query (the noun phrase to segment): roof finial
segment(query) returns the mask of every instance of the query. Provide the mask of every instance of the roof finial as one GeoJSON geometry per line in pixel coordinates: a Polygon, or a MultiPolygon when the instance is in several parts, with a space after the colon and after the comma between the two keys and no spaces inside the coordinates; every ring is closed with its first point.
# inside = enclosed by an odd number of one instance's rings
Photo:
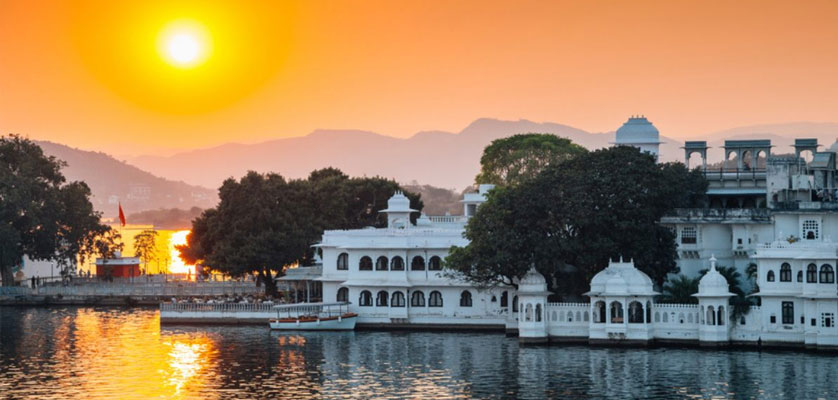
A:
{"type": "Polygon", "coordinates": [[[717,259],[715,258],[714,254],[711,254],[711,258],[709,259],[711,267],[711,270],[716,271],[716,263],[717,259]]]}

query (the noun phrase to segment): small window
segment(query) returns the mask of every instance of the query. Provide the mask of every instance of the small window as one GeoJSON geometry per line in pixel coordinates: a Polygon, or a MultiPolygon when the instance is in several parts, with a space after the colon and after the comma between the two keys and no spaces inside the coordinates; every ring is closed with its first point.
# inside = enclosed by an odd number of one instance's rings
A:
{"type": "Polygon", "coordinates": [[[372,260],[369,256],[364,256],[360,259],[359,264],[359,270],[364,271],[370,271],[373,269],[373,265],[372,260]]]}
{"type": "Polygon", "coordinates": [[[414,291],[411,295],[411,306],[414,307],[424,307],[425,305],[425,299],[424,295],[422,291],[414,291]]]}
{"type": "Polygon", "coordinates": [[[396,291],[392,294],[391,303],[391,307],[405,307],[405,299],[404,294],[400,291],[396,291]]]}
{"type": "Polygon", "coordinates": [[[372,296],[370,291],[365,290],[360,293],[359,300],[359,305],[362,306],[372,306],[372,296]]]}
{"type": "Polygon", "coordinates": [[[428,270],[433,271],[437,271],[441,270],[441,261],[440,257],[436,256],[434,256],[430,258],[429,263],[428,270]]]}
{"type": "Polygon", "coordinates": [[[791,267],[788,263],[784,263],[781,265],[780,272],[780,282],[791,282],[791,267]]]}
{"type": "Polygon", "coordinates": [[[769,270],[767,274],[767,281],[770,282],[774,282],[775,280],[775,275],[773,270],[769,270]]]}
{"type": "Polygon", "coordinates": [[[770,322],[771,324],[775,324],[776,322],[776,317],[775,315],[771,315],[770,318],[770,322]]]}
{"type": "Polygon", "coordinates": [[[832,267],[828,264],[823,264],[820,269],[820,283],[828,283],[830,284],[835,282],[834,271],[832,267]]]}
{"type": "Polygon", "coordinates": [[[443,299],[441,293],[438,291],[432,291],[429,296],[429,307],[443,307],[443,299]]]}
{"type": "Polygon", "coordinates": [[[821,316],[821,326],[827,328],[833,327],[834,325],[834,313],[822,313],[821,316]]]}
{"type": "Polygon", "coordinates": [[[819,237],[819,224],[817,220],[804,220],[802,224],[802,236],[807,240],[817,240],[819,237]]]}
{"type": "Polygon", "coordinates": [[[519,312],[518,299],[517,295],[513,297],[512,306],[513,310],[512,311],[516,313],[519,312]]]}
{"type": "Polygon", "coordinates": [[[806,275],[806,282],[809,283],[817,283],[817,266],[814,264],[810,264],[807,266],[806,275]]]}
{"type": "Polygon", "coordinates": [[[542,305],[540,304],[536,304],[535,309],[535,321],[537,322],[541,322],[542,320],[542,305]]]}
{"type": "Polygon", "coordinates": [[[505,291],[501,293],[500,306],[501,307],[505,308],[508,307],[508,293],[509,292],[505,291]]]}
{"type": "Polygon", "coordinates": [[[339,302],[347,302],[348,300],[348,288],[342,287],[337,292],[336,301],[339,302]]]}
{"type": "Polygon", "coordinates": [[[794,306],[793,302],[784,301],[782,304],[782,324],[794,324],[794,306]]]}
{"type": "Polygon", "coordinates": [[[376,298],[376,306],[386,307],[388,304],[388,299],[389,295],[387,291],[379,291],[376,298]]]}
{"type": "Polygon", "coordinates": [[[390,269],[394,271],[403,271],[405,266],[404,261],[401,257],[397,256],[391,259],[391,267],[390,269]]]}
{"type": "Polygon", "coordinates": [[[461,293],[460,302],[460,306],[463,307],[472,307],[472,296],[470,292],[468,291],[464,291],[461,293]]]}
{"type": "Polygon", "coordinates": [[[812,318],[810,321],[810,325],[813,327],[815,327],[817,325],[817,321],[816,318],[812,318]]]}
{"type": "Polygon", "coordinates": [[[411,265],[411,270],[416,271],[421,271],[425,270],[425,261],[423,257],[419,256],[415,256],[412,260],[411,265]]]}
{"type": "Polygon", "coordinates": [[[697,230],[695,226],[684,226],[681,231],[681,244],[697,244],[697,230]]]}
{"type": "Polygon", "coordinates": [[[798,283],[803,282],[803,271],[801,270],[802,271],[798,271],[797,276],[797,281],[798,283]]]}
{"type": "Polygon", "coordinates": [[[381,256],[377,259],[376,264],[376,270],[379,271],[387,271],[388,269],[388,261],[387,257],[383,256],[381,256]]]}
{"type": "Polygon", "coordinates": [[[338,256],[337,263],[337,270],[348,270],[348,259],[349,255],[346,253],[342,253],[338,256]]]}

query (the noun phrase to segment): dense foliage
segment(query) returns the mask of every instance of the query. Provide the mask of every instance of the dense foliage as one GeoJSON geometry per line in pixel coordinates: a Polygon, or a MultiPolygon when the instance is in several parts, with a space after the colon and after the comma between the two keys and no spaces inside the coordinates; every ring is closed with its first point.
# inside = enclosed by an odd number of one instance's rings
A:
{"type": "Polygon", "coordinates": [[[660,288],[668,273],[677,272],[674,233],[657,223],[662,216],[674,208],[695,206],[703,202],[707,184],[701,173],[688,171],[682,164],[658,164],[653,156],[631,147],[618,146],[578,155],[560,163],[547,166],[537,177],[515,186],[499,187],[490,192],[488,198],[467,225],[465,235],[471,242],[466,247],[453,247],[446,263],[451,273],[477,285],[512,284],[534,264],[547,279],[552,291],[564,296],[577,296],[588,290],[588,283],[593,276],[607,266],[609,260],[621,256],[634,259],[636,266],[647,273],[660,288]]]}
{"type": "Polygon", "coordinates": [[[0,276],[5,286],[14,285],[13,269],[20,265],[25,256],[35,260],[54,260],[64,273],[76,267],[75,263],[95,254],[111,257],[114,251],[121,249],[118,233],[100,222],[100,213],[95,211],[89,199],[92,192],[84,182],[67,182],[60,169],[66,165],[53,157],[46,157],[39,146],[27,139],[13,135],[0,138],[0,222],[0,276]]]}
{"type": "MultiPolygon", "coordinates": [[[[709,271],[706,269],[699,271],[699,276],[695,278],[689,278],[683,275],[668,278],[663,288],[662,296],[659,300],[663,303],[684,304],[694,304],[698,303],[698,299],[692,295],[698,293],[700,280],[709,271]]],[[[742,287],[742,277],[735,267],[717,266],[716,269],[726,280],[729,286],[729,291],[734,295],[728,300],[732,310],[731,317],[734,320],[748,313],[750,309],[754,304],[755,299],[749,298],[742,287]]]]}
{"type": "MultiPolygon", "coordinates": [[[[269,294],[276,294],[275,279],[281,276],[287,267],[295,264],[310,265],[314,256],[312,247],[326,229],[355,229],[367,226],[386,227],[386,216],[379,213],[394,192],[402,189],[394,181],[381,178],[351,178],[336,169],[328,168],[312,172],[307,179],[288,180],[277,174],[260,174],[252,171],[239,180],[227,179],[219,189],[220,203],[214,208],[206,210],[193,221],[192,231],[187,238],[187,244],[179,247],[183,259],[191,263],[202,263],[207,269],[235,276],[256,275],[269,294]]],[[[417,194],[405,193],[413,209],[422,210],[422,203],[417,194]]]]}
{"type": "Polygon", "coordinates": [[[573,143],[568,139],[551,134],[527,133],[494,140],[490,145],[485,148],[480,161],[482,169],[475,179],[477,184],[494,184],[500,186],[514,186],[535,178],[543,169],[587,152],[585,148],[573,143]]]}

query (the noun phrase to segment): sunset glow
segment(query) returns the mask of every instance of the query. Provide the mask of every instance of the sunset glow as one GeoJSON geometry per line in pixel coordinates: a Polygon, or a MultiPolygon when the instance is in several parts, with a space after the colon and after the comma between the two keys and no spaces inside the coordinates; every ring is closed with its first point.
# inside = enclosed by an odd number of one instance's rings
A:
{"type": "Polygon", "coordinates": [[[173,232],[169,241],[169,251],[171,259],[171,263],[169,266],[169,272],[183,274],[190,273],[194,276],[195,271],[194,266],[186,264],[180,257],[180,252],[174,247],[178,245],[186,244],[186,238],[190,231],[188,230],[183,230],[179,231],[173,232]]]}
{"type": "Polygon", "coordinates": [[[180,21],[171,24],[162,31],[160,35],[160,51],[162,56],[171,64],[176,67],[185,68],[193,67],[200,64],[209,57],[210,49],[211,37],[209,33],[203,26],[196,22],[192,21],[180,21]]]}

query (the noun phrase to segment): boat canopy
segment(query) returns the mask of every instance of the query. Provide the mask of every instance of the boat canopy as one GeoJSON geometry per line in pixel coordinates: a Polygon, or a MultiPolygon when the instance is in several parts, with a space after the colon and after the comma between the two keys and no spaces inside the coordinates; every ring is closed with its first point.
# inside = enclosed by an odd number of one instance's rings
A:
{"type": "Polygon", "coordinates": [[[314,303],[302,303],[290,304],[278,305],[273,307],[274,309],[283,310],[304,309],[308,309],[312,307],[327,307],[348,306],[351,302],[316,302],[314,303]]]}

